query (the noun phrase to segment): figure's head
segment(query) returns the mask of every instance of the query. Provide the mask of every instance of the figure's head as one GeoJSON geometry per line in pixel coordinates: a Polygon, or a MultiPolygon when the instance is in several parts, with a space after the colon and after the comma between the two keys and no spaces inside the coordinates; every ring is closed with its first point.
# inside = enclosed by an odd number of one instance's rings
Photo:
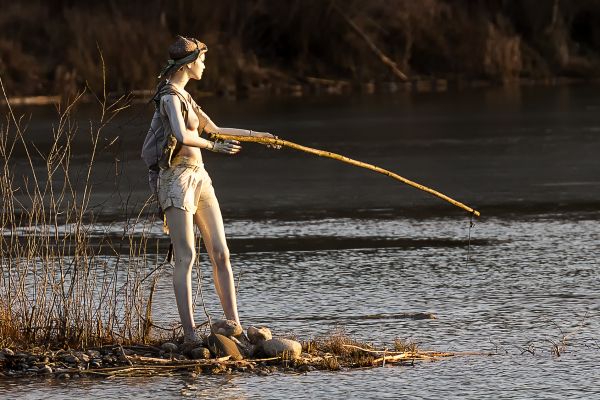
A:
{"type": "Polygon", "coordinates": [[[181,36],[177,36],[176,40],[168,49],[170,58],[167,65],[158,77],[168,77],[184,68],[192,79],[201,79],[204,68],[205,53],[207,52],[207,46],[203,43],[193,38],[188,38],[181,36]]]}

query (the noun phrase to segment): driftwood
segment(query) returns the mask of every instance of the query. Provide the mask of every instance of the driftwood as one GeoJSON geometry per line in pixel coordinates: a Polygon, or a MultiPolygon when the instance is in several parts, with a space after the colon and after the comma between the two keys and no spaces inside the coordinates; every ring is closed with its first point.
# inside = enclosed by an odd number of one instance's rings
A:
{"type": "Polygon", "coordinates": [[[403,81],[407,81],[408,79],[406,75],[398,68],[397,64],[381,51],[363,30],[343,12],[334,4],[333,8],[345,21],[365,42],[372,51],[376,54],[383,64],[390,68],[393,73],[400,79],[403,81]]]}
{"type": "Polygon", "coordinates": [[[242,142],[250,142],[281,147],[287,147],[304,152],[319,156],[333,159],[383,174],[415,188],[427,192],[452,204],[478,217],[480,216],[480,212],[435,190],[410,180],[390,171],[374,165],[355,160],[339,154],[303,146],[286,140],[252,136],[246,136],[228,135],[212,133],[211,136],[216,139],[231,140],[236,140],[242,142]]]}

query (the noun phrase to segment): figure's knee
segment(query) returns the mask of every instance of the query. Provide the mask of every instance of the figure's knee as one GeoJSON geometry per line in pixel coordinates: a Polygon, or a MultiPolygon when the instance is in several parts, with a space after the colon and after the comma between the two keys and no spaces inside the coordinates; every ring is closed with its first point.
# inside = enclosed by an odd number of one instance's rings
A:
{"type": "Polygon", "coordinates": [[[193,247],[184,246],[184,247],[174,249],[175,266],[182,265],[180,266],[188,267],[192,265],[195,260],[196,255],[193,247]]]}
{"type": "Polygon", "coordinates": [[[211,252],[214,262],[219,266],[227,265],[229,264],[230,256],[229,250],[227,246],[223,245],[224,246],[216,246],[212,248],[212,252],[211,252]]]}

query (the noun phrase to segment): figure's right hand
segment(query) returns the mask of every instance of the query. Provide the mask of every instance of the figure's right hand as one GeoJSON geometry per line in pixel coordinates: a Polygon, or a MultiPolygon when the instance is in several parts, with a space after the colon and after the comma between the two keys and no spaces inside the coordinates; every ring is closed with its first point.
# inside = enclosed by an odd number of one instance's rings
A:
{"type": "Polygon", "coordinates": [[[210,150],[217,153],[228,154],[232,155],[238,153],[241,149],[240,142],[235,140],[219,140],[214,142],[214,146],[210,150]]]}

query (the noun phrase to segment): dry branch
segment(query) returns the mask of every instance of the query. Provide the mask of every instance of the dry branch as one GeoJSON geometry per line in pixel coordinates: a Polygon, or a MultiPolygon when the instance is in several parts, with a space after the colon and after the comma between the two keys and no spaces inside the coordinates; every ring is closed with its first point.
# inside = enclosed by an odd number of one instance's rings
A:
{"type": "Polygon", "coordinates": [[[333,8],[345,21],[365,42],[374,53],[378,56],[382,63],[389,67],[396,76],[403,81],[407,81],[408,79],[406,75],[398,68],[397,64],[381,51],[370,38],[362,29],[334,4],[333,8]]]}

